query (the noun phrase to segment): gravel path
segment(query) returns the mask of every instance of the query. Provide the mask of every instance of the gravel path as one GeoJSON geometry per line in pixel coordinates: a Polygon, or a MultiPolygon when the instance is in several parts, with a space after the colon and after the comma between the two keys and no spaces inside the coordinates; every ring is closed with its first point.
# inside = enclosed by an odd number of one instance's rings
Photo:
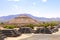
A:
{"type": "Polygon", "coordinates": [[[4,40],[60,40],[60,35],[56,35],[50,34],[23,34],[22,36],[16,37],[9,37],[4,40]]]}
{"type": "Polygon", "coordinates": [[[60,40],[60,35],[54,35],[42,34],[35,34],[32,36],[27,38],[21,39],[19,40],[60,40]]]}
{"type": "Polygon", "coordinates": [[[15,37],[8,37],[4,39],[6,40],[18,40],[30,37],[31,36],[33,35],[30,34],[22,34],[21,36],[15,37]]]}

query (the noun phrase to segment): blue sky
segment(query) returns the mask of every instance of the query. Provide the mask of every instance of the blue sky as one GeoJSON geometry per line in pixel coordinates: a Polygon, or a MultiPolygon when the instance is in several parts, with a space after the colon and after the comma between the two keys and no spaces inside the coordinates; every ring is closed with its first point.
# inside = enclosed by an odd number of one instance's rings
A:
{"type": "Polygon", "coordinates": [[[14,15],[17,14],[25,14],[25,13],[33,15],[39,17],[45,17],[49,18],[56,17],[54,18],[59,17],[60,17],[60,0],[0,0],[0,16],[14,15]]]}

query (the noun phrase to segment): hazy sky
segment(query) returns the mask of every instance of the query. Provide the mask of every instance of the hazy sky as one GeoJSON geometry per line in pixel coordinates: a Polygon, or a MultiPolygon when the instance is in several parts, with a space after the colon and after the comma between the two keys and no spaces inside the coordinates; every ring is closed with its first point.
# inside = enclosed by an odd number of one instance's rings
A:
{"type": "Polygon", "coordinates": [[[49,18],[54,17],[60,17],[60,0],[0,0],[0,16],[5,16],[10,15],[21,14],[26,13],[36,16],[41,17],[45,17],[49,18]]]}

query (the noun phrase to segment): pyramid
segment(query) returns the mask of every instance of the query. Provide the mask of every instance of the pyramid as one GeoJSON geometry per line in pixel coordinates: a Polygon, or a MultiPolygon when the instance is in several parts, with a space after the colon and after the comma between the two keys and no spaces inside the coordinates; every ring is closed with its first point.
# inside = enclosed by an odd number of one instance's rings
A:
{"type": "Polygon", "coordinates": [[[18,16],[13,19],[8,21],[7,24],[11,24],[20,25],[32,24],[38,24],[40,23],[36,20],[24,14],[23,14],[19,16],[18,16]]]}

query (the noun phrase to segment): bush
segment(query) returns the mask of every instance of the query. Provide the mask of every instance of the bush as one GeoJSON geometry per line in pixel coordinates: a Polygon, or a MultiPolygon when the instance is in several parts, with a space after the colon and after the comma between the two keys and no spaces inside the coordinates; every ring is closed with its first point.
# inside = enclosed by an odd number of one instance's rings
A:
{"type": "Polygon", "coordinates": [[[11,29],[15,28],[15,26],[13,25],[5,25],[4,28],[11,29]]]}
{"type": "Polygon", "coordinates": [[[55,22],[51,22],[48,24],[52,27],[57,25],[57,23],[55,22]]]}
{"type": "Polygon", "coordinates": [[[43,24],[44,27],[46,28],[50,25],[47,23],[43,24]]]}
{"type": "Polygon", "coordinates": [[[49,26],[49,23],[43,23],[38,25],[46,28],[49,26]]]}
{"type": "Polygon", "coordinates": [[[53,27],[54,26],[58,25],[58,23],[56,22],[45,22],[41,24],[38,25],[46,28],[49,26],[53,27]]]}
{"type": "Polygon", "coordinates": [[[3,25],[5,23],[1,22],[0,24],[3,25]]]}
{"type": "Polygon", "coordinates": [[[33,29],[34,27],[34,25],[32,24],[28,24],[24,26],[29,27],[33,29]]]}

